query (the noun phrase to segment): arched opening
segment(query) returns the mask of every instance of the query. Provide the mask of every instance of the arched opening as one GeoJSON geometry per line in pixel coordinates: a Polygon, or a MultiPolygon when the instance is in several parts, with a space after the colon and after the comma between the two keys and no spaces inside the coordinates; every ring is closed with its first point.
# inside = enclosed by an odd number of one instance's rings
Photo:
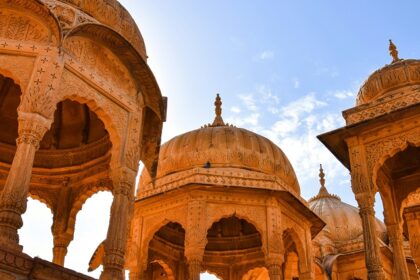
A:
{"type": "Polygon", "coordinates": [[[293,228],[289,228],[283,232],[283,242],[285,250],[285,261],[283,267],[284,280],[292,280],[299,279],[301,274],[307,271],[307,266],[305,256],[305,249],[301,241],[297,232],[293,228]]]}
{"type": "Polygon", "coordinates": [[[82,208],[77,215],[74,234],[74,240],[70,243],[66,260],[66,267],[70,268],[92,277],[98,278],[102,269],[100,269],[88,273],[88,265],[90,260],[91,254],[95,251],[98,244],[105,240],[108,227],[110,210],[113,198],[112,194],[109,192],[100,192],[95,194],[84,203],[82,208]],[[81,254],[81,252],[85,252],[85,254],[81,254]]]}
{"type": "MultiPolygon", "coordinates": [[[[387,159],[379,169],[376,175],[376,183],[381,194],[384,208],[385,220],[388,226],[398,225],[398,232],[399,236],[391,236],[390,241],[400,238],[401,242],[390,245],[392,246],[399,245],[399,250],[405,259],[407,251],[415,261],[418,267],[420,264],[420,247],[417,245],[420,244],[420,224],[417,217],[420,215],[420,195],[412,195],[420,189],[420,148],[412,144],[408,144],[405,148],[387,159]],[[408,244],[402,241],[408,238],[408,244]],[[409,245],[407,247],[401,244],[409,245]]],[[[408,269],[410,269],[411,264],[407,261],[408,269]]],[[[396,230],[391,234],[396,235],[396,230]]]]}
{"type": "Polygon", "coordinates": [[[257,267],[265,265],[264,254],[262,250],[262,241],[261,234],[253,224],[246,220],[233,216],[223,218],[216,222],[214,222],[207,232],[207,244],[205,248],[203,263],[203,270],[212,271],[217,271],[219,275],[231,275],[228,277],[236,277],[240,278],[245,270],[249,267],[257,267]]]}
{"type": "Polygon", "coordinates": [[[24,252],[33,257],[37,256],[43,259],[50,260],[52,259],[53,235],[52,237],[51,228],[53,220],[53,215],[50,209],[43,203],[30,197],[28,200],[27,209],[26,213],[22,216],[23,226],[19,231],[20,243],[23,247],[24,252]],[[36,240],[33,240],[35,236],[36,240]]]}
{"type": "Polygon", "coordinates": [[[249,270],[242,278],[242,280],[270,280],[268,270],[264,267],[260,267],[249,270]]]}
{"type": "MultiPolygon", "coordinates": [[[[16,140],[18,136],[18,116],[17,109],[20,103],[22,92],[19,85],[18,85],[11,79],[4,76],[0,75],[0,144],[0,159],[1,167],[0,172],[7,175],[7,170],[14,157],[15,151],[16,140]]],[[[3,187],[6,176],[0,176],[0,178],[4,178],[4,181],[0,185],[3,187]]]]}
{"type": "Polygon", "coordinates": [[[153,280],[158,279],[173,280],[179,278],[177,275],[182,275],[186,270],[185,263],[183,262],[184,254],[185,230],[179,223],[169,222],[158,230],[154,235],[152,239],[149,243],[148,252],[148,263],[146,272],[147,278],[153,280]]]}
{"type": "Polygon", "coordinates": [[[220,278],[216,275],[210,272],[207,271],[200,274],[200,280],[224,280],[220,278]]]}

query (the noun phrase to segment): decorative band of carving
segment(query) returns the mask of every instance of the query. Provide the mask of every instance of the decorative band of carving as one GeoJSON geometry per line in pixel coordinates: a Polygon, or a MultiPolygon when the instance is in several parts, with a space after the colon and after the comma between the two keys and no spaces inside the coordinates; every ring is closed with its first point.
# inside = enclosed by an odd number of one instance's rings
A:
{"type": "Polygon", "coordinates": [[[382,98],[365,105],[359,106],[348,110],[343,112],[344,117],[346,120],[346,125],[350,125],[374,118],[388,113],[400,109],[416,104],[420,103],[420,86],[413,86],[409,89],[405,88],[404,90],[397,91],[391,94],[388,94],[382,98]]]}
{"type": "Polygon", "coordinates": [[[284,182],[277,177],[256,172],[233,169],[224,170],[215,168],[213,169],[197,168],[165,176],[164,178],[158,180],[155,184],[151,183],[138,191],[138,198],[144,198],[152,196],[156,194],[163,193],[183,186],[191,183],[206,184],[221,186],[231,186],[255,188],[261,189],[282,190],[290,191],[292,194],[296,194],[295,191],[284,182]]]}

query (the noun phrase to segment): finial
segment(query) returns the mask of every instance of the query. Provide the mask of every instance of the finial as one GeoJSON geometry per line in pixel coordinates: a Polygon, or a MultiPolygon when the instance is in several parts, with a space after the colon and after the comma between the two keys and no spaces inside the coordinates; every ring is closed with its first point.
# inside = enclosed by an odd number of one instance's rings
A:
{"type": "Polygon", "coordinates": [[[325,187],[325,175],[323,169],[322,164],[320,164],[320,172],[319,174],[321,187],[325,187]]]}
{"type": "Polygon", "coordinates": [[[325,174],[321,163],[320,166],[319,174],[320,180],[320,184],[321,186],[318,194],[310,199],[309,200],[310,203],[319,199],[326,198],[332,198],[336,199],[341,200],[337,195],[331,194],[330,194],[325,186],[325,174]]]}
{"type": "Polygon", "coordinates": [[[325,176],[324,171],[321,163],[320,165],[320,171],[319,175],[320,179],[319,182],[320,180],[321,189],[320,187],[319,195],[329,195],[328,191],[325,186],[325,176]]]}
{"type": "Polygon", "coordinates": [[[400,58],[398,56],[398,51],[396,46],[392,41],[390,38],[389,43],[389,52],[393,59],[392,63],[394,63],[400,60],[400,58]]]}
{"type": "Polygon", "coordinates": [[[214,127],[217,126],[224,126],[226,125],[223,120],[221,114],[222,116],[222,107],[221,109],[222,102],[219,94],[217,94],[216,99],[214,103],[215,107],[215,112],[216,116],[214,120],[212,125],[210,125],[214,127]]]}

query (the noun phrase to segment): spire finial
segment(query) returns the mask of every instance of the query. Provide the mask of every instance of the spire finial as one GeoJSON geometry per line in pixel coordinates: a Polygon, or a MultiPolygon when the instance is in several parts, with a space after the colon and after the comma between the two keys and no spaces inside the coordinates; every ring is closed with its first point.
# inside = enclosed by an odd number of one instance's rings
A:
{"type": "Polygon", "coordinates": [[[319,182],[320,180],[321,189],[320,187],[319,195],[329,195],[328,191],[325,186],[325,174],[321,163],[320,166],[320,171],[319,175],[320,179],[319,182]]]}
{"type": "Polygon", "coordinates": [[[317,200],[324,198],[332,198],[336,199],[341,200],[337,195],[331,194],[330,194],[325,186],[325,176],[322,164],[320,164],[319,176],[320,178],[320,184],[321,186],[318,194],[310,199],[309,201],[310,203],[317,200]]]}
{"type": "Polygon", "coordinates": [[[325,187],[325,175],[323,169],[322,164],[320,164],[320,172],[319,174],[321,187],[325,187]]]}
{"type": "Polygon", "coordinates": [[[222,107],[221,109],[222,102],[219,94],[217,94],[214,104],[215,106],[215,113],[216,115],[214,120],[211,126],[224,126],[226,125],[223,120],[221,114],[222,116],[222,107]]]}
{"type": "Polygon", "coordinates": [[[398,56],[398,51],[396,46],[392,41],[390,38],[389,43],[389,52],[391,56],[393,59],[392,63],[399,61],[401,59],[398,56]]]}

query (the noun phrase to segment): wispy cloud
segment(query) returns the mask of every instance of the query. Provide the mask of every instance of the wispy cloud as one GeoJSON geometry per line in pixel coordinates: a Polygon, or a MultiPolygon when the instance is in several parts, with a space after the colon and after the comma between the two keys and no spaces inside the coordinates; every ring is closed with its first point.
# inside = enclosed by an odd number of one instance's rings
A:
{"type": "Polygon", "coordinates": [[[353,91],[347,90],[339,90],[337,91],[331,93],[331,94],[338,99],[341,99],[354,98],[355,94],[353,91]]]}
{"type": "Polygon", "coordinates": [[[241,109],[240,108],[236,106],[232,106],[230,109],[230,111],[237,114],[241,112],[241,109]]]}
{"type": "Polygon", "coordinates": [[[293,86],[296,90],[297,89],[300,87],[300,80],[298,78],[294,78],[292,82],[293,82],[293,86]]]}
{"type": "Polygon", "coordinates": [[[270,50],[266,50],[262,51],[262,52],[258,54],[258,59],[261,60],[268,60],[274,58],[274,52],[270,50]]]}

